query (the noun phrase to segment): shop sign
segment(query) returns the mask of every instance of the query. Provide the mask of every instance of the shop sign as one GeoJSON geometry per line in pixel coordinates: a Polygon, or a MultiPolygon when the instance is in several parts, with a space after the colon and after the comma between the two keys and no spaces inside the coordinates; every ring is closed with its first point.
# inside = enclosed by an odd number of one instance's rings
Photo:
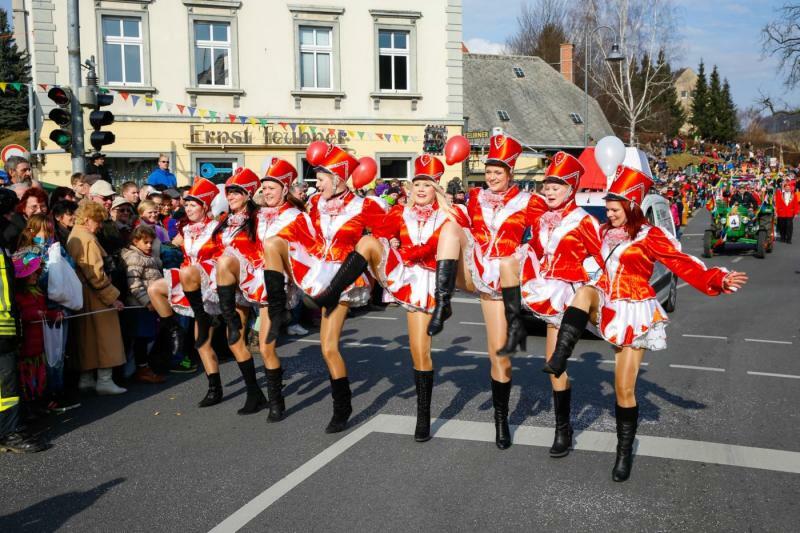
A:
{"type": "Polygon", "coordinates": [[[340,132],[337,134],[330,134],[329,132],[318,131],[314,133],[308,132],[298,133],[299,128],[291,129],[290,130],[276,129],[271,125],[264,126],[264,136],[265,144],[270,145],[306,145],[316,141],[324,141],[330,144],[346,144],[348,137],[343,130],[333,130],[340,132]]]}
{"type": "MultiPolygon", "coordinates": [[[[321,140],[333,144],[346,144],[348,137],[343,130],[336,130],[339,134],[331,134],[326,131],[306,132],[299,133],[299,128],[287,131],[274,129],[272,125],[262,128],[263,144],[268,146],[279,145],[307,145],[315,141],[321,140]]],[[[232,131],[228,130],[217,130],[207,129],[203,126],[194,125],[190,127],[190,138],[192,144],[212,145],[254,145],[254,130],[247,128],[232,131]]]]}
{"type": "Polygon", "coordinates": [[[489,131],[485,130],[476,130],[472,131],[467,131],[465,135],[466,138],[471,140],[474,139],[489,139],[490,135],[489,131]]]}
{"type": "Polygon", "coordinates": [[[192,144],[224,145],[245,145],[252,144],[252,134],[248,128],[232,131],[206,129],[202,126],[191,125],[190,128],[190,138],[192,144]]]}

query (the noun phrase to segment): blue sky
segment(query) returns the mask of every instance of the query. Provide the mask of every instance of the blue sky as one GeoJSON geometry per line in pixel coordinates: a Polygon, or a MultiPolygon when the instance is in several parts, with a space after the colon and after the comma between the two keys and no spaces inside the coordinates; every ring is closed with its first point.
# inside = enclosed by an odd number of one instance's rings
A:
{"type": "MultiPolygon", "coordinates": [[[[800,108],[800,89],[790,92],[786,90],[776,72],[777,63],[774,59],[761,57],[760,28],[774,17],[774,9],[783,4],[784,0],[760,0],[752,2],[745,0],[674,0],[680,7],[681,33],[684,44],[684,53],[675,63],[675,67],[690,66],[696,70],[701,58],[705,61],[709,72],[712,65],[718,65],[721,75],[729,79],[736,104],[743,108],[753,104],[760,91],[800,108]]],[[[524,0],[506,0],[501,3],[483,0],[463,0],[464,39],[472,52],[496,52],[515,29],[517,14],[524,0]]],[[[0,6],[10,11],[11,0],[0,0],[0,6]]]]}
{"type": "MultiPolygon", "coordinates": [[[[760,0],[756,1],[738,0],[674,0],[680,7],[681,33],[684,43],[682,56],[672,66],[676,68],[690,66],[696,71],[701,58],[705,61],[707,73],[715,63],[722,76],[728,78],[737,107],[743,108],[753,104],[760,91],[779,98],[793,106],[800,107],[800,89],[788,92],[776,72],[777,61],[761,57],[760,29],[774,17],[774,9],[782,5],[785,0],[760,0]]],[[[524,0],[506,0],[500,4],[483,0],[464,0],[463,9],[464,39],[471,51],[492,53],[497,51],[516,27],[516,17],[524,0]]]]}

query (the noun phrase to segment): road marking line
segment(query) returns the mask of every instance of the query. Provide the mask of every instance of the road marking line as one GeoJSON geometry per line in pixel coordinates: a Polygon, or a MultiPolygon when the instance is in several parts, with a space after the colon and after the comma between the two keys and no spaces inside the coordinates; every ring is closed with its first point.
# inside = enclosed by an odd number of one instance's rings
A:
{"type": "Polygon", "coordinates": [[[468,298],[456,297],[452,297],[451,300],[453,302],[459,303],[476,304],[480,304],[480,300],[477,298],[468,298]]]}
{"type": "Polygon", "coordinates": [[[693,334],[684,334],[681,336],[689,338],[703,338],[707,339],[728,340],[728,337],[724,336],[699,335],[693,334]]]}
{"type": "Polygon", "coordinates": [[[705,234],[699,233],[683,233],[682,232],[681,237],[689,237],[702,236],[705,234]]]}
{"type": "Polygon", "coordinates": [[[678,284],[676,288],[680,289],[681,288],[685,287],[689,285],[687,282],[683,282],[683,283],[678,284]]]}
{"type": "Polygon", "coordinates": [[[485,323],[483,322],[459,322],[459,324],[464,325],[470,325],[481,326],[485,326],[485,323]]]}
{"type": "Polygon", "coordinates": [[[465,350],[465,351],[460,352],[461,354],[472,355],[489,355],[488,352],[480,351],[465,350]]]}
{"type": "Polygon", "coordinates": [[[363,318],[377,320],[397,320],[397,317],[389,317],[371,316],[367,315],[359,318],[363,318]]]}
{"type": "Polygon", "coordinates": [[[352,342],[347,342],[346,341],[345,346],[362,347],[371,347],[384,348],[388,348],[389,345],[384,345],[368,343],[352,342]]]}
{"type": "Polygon", "coordinates": [[[317,339],[294,339],[294,342],[312,343],[316,344],[320,344],[321,342],[321,340],[317,339]]]}
{"type": "MultiPolygon", "coordinates": [[[[614,360],[601,360],[597,362],[601,364],[616,364],[616,361],[614,360]]],[[[641,361],[640,366],[649,366],[649,362],[642,362],[641,361]]]]}
{"type": "Polygon", "coordinates": [[[673,368],[687,369],[696,370],[710,371],[719,372],[723,372],[727,371],[723,368],[710,367],[694,366],[690,365],[670,364],[669,366],[673,368]]]}
{"type": "Polygon", "coordinates": [[[775,373],[771,373],[752,371],[747,371],[747,374],[752,375],[761,376],[774,377],[789,378],[796,379],[800,379],[800,375],[781,374],[775,373]]]}
{"type": "Polygon", "coordinates": [[[763,339],[757,339],[745,338],[744,341],[748,342],[768,343],[773,344],[792,345],[793,343],[794,342],[788,341],[769,340],[763,339]]]}
{"type": "MultiPolygon", "coordinates": [[[[238,531],[286,494],[373,432],[409,436],[415,433],[416,417],[379,414],[340,439],[244,505],[212,529],[210,533],[228,533],[238,531]]],[[[791,473],[800,473],[800,452],[788,451],[682,439],[637,435],[635,445],[635,455],[791,473]]],[[[432,437],[490,443],[495,442],[494,423],[439,419],[432,419],[432,437]]],[[[574,439],[574,450],[612,453],[616,451],[617,439],[615,433],[584,430],[575,432],[574,439]]],[[[552,445],[553,427],[521,426],[511,426],[513,443],[517,445],[547,447],[552,445]]]]}
{"type": "Polygon", "coordinates": [[[737,263],[743,259],[743,257],[742,256],[738,256],[732,260],[732,263],[737,263]]]}

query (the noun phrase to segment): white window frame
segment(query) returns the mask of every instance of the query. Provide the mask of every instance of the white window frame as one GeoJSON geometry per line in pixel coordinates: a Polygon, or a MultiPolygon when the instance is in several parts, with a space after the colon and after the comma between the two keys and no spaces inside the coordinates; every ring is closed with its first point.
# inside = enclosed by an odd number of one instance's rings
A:
{"type": "Polygon", "coordinates": [[[191,167],[193,172],[197,173],[193,175],[199,175],[199,166],[200,162],[217,162],[232,163],[232,168],[233,170],[244,165],[244,153],[227,152],[223,153],[217,152],[191,152],[191,167]]]}
{"type": "Polygon", "coordinates": [[[333,91],[335,86],[334,57],[334,28],[331,26],[324,26],[301,24],[298,28],[298,39],[299,61],[298,66],[300,91],[333,91]],[[318,54],[327,54],[329,59],[329,81],[330,85],[326,87],[320,87],[317,79],[318,65],[318,54]],[[313,60],[314,86],[304,86],[302,73],[303,63],[303,54],[313,53],[313,60]],[[301,34],[303,30],[312,30],[313,34],[313,44],[302,44],[301,39],[301,34]],[[327,31],[328,35],[328,46],[316,44],[318,31],[327,31]]]}
{"type": "Polygon", "coordinates": [[[389,152],[379,152],[375,154],[377,162],[378,172],[380,179],[396,179],[394,178],[387,178],[379,174],[383,159],[396,160],[406,160],[406,171],[407,179],[410,180],[413,176],[413,162],[416,154],[412,153],[396,152],[395,153],[389,152]]]}
{"type": "Polygon", "coordinates": [[[143,17],[139,15],[125,14],[99,13],[99,19],[102,65],[104,84],[111,86],[145,86],[147,78],[145,64],[145,26],[143,17]],[[121,51],[121,67],[122,81],[112,81],[108,79],[108,70],[106,67],[107,58],[104,52],[106,44],[120,45],[121,51]],[[138,46],[139,52],[140,82],[127,82],[126,77],[125,52],[125,46],[134,46],[138,46]],[[136,20],[139,25],[139,37],[127,37],[123,35],[123,19],[136,20]],[[115,19],[119,21],[120,31],[120,36],[109,36],[105,35],[103,21],[109,19],[115,19]]]}
{"type": "Polygon", "coordinates": [[[404,30],[385,28],[378,28],[378,79],[379,91],[383,93],[406,93],[411,92],[411,39],[412,35],[410,30],[404,30]],[[388,56],[392,58],[391,63],[391,73],[392,87],[396,86],[394,57],[406,57],[406,89],[395,89],[397,88],[385,89],[380,87],[380,56],[388,56]],[[402,49],[394,47],[395,35],[400,33],[404,34],[406,39],[406,47],[402,49]],[[380,47],[380,36],[381,32],[389,33],[391,48],[384,48],[380,47]]]}
{"type": "Polygon", "coordinates": [[[211,72],[212,84],[200,84],[197,78],[199,77],[198,66],[195,59],[194,86],[205,88],[233,88],[233,45],[232,34],[233,30],[232,25],[229,21],[213,20],[207,20],[200,18],[192,20],[193,47],[192,52],[194,59],[198,49],[207,49],[211,50],[212,67],[211,72]],[[215,78],[214,59],[216,50],[227,50],[228,67],[227,65],[227,79],[225,84],[214,84],[215,78]],[[208,24],[211,26],[210,33],[211,40],[197,40],[195,31],[197,24],[208,24]],[[225,26],[227,29],[227,41],[219,41],[213,40],[214,30],[214,26],[225,26]]]}

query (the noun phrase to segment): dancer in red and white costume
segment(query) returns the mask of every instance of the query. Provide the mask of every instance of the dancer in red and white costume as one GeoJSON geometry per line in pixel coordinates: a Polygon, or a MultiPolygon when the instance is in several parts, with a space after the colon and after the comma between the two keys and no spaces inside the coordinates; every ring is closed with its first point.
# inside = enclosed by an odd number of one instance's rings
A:
{"type": "MultiPolygon", "coordinates": [[[[311,199],[309,213],[316,235],[311,240],[299,235],[288,239],[279,236],[268,239],[264,247],[266,262],[265,279],[278,279],[285,271],[289,271],[296,284],[324,310],[320,328],[321,350],[330,374],[333,403],[333,415],[325,431],[331,433],[343,431],[352,412],[350,387],[345,363],[339,351],[339,342],[348,307],[363,306],[369,301],[370,283],[365,274],[367,261],[355,248],[366,229],[374,229],[383,222],[386,212],[381,204],[369,198],[360,198],[350,191],[346,183],[360,163],[352,156],[337,146],[329,145],[325,154],[318,158],[307,152],[308,158],[315,166],[318,194],[311,199]]],[[[269,304],[269,316],[274,324],[285,321],[286,317],[282,310],[269,304]]],[[[280,289],[276,285],[267,287],[270,294],[280,289]]]]}
{"type": "MultiPolygon", "coordinates": [[[[584,171],[583,166],[575,157],[560,151],[554,156],[544,175],[543,195],[548,209],[532,226],[532,237],[522,270],[522,296],[524,305],[547,324],[546,356],[549,360],[553,352],[562,315],[578,289],[588,282],[590,278],[582,265],[587,256],[592,256],[602,268],[603,260],[600,250],[599,226],[595,218],[576,205],[575,198],[580,178],[584,171]]],[[[554,443],[550,450],[551,457],[562,457],[567,455],[572,444],[572,428],[570,424],[571,390],[567,373],[559,377],[551,376],[556,424],[554,443]]]]}
{"type": "Polygon", "coordinates": [[[736,291],[747,282],[746,274],[719,268],[708,268],[696,258],[681,252],[680,243],[660,228],[648,224],[640,207],[643,199],[654,182],[640,171],[620,166],[606,199],[608,222],[601,228],[602,251],[606,263],[600,279],[579,289],[563,316],[553,355],[543,370],[558,377],[565,371],[567,361],[590,319],[596,325],[600,335],[614,347],[616,354],[615,381],[618,446],[612,477],[615,481],[625,481],[629,477],[632,465],[632,450],[638,423],[638,407],[635,395],[636,380],[645,350],[661,350],[666,348],[666,315],[656,298],[656,293],[649,281],[657,260],[698,290],[712,296],[736,291]]]}
{"type": "Polygon", "coordinates": [[[164,270],[165,277],[152,284],[148,290],[152,305],[162,320],[174,320],[174,312],[195,318],[195,347],[198,351],[209,383],[207,394],[199,403],[199,407],[206,407],[218,404],[222,399],[222,388],[217,357],[210,343],[214,325],[211,316],[218,313],[218,308],[211,304],[211,296],[215,290],[214,267],[220,251],[214,244],[213,233],[218,223],[210,217],[210,204],[220,191],[210,180],[198,177],[186,195],[184,208],[188,222],[182,226],[178,237],[173,241],[181,245],[184,255],[184,260],[180,268],[164,270]]]}
{"type": "Polygon", "coordinates": [[[519,142],[505,135],[491,137],[488,158],[485,163],[485,177],[488,188],[470,197],[466,210],[454,209],[450,214],[457,223],[449,222],[442,228],[437,250],[436,305],[427,331],[431,336],[441,332],[445,320],[452,314],[450,300],[456,284],[467,291],[480,293],[481,305],[486,325],[496,430],[496,444],[502,450],[512,445],[508,421],[508,407],[511,385],[511,363],[507,355],[515,353],[517,345],[525,346],[526,333],[521,317],[520,266],[528,245],[522,246],[522,238],[526,228],[534,223],[547,208],[543,198],[538,195],[521,191],[513,182],[513,168],[523,149],[519,142]]]}

